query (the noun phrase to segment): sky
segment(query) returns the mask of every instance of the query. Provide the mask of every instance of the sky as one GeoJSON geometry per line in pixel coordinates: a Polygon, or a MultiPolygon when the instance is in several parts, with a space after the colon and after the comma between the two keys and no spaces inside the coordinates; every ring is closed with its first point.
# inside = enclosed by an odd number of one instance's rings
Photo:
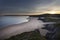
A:
{"type": "Polygon", "coordinates": [[[40,12],[48,10],[53,10],[51,9],[56,10],[60,10],[59,6],[60,7],[59,3],[60,5],[60,0],[0,0],[0,14],[3,13],[22,13],[23,11],[23,14],[29,12],[27,13],[32,12],[40,12]]]}

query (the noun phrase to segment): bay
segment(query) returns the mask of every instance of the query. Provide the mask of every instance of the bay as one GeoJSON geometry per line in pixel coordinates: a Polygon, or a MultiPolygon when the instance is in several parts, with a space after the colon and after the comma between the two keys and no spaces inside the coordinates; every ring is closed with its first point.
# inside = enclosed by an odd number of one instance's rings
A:
{"type": "Polygon", "coordinates": [[[25,22],[28,22],[28,19],[26,19],[30,17],[28,16],[0,16],[0,28],[5,27],[9,25],[18,24],[25,22]]]}

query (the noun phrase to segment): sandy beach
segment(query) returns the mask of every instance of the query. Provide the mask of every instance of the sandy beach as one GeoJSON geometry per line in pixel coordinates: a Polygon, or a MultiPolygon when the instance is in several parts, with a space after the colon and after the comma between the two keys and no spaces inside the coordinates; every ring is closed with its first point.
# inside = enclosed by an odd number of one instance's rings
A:
{"type": "Polygon", "coordinates": [[[45,26],[43,24],[44,22],[42,22],[41,20],[37,20],[37,18],[32,18],[29,21],[21,24],[14,24],[14,25],[10,25],[10,26],[8,26],[0,30],[0,39],[8,38],[14,35],[16,35],[24,32],[33,31],[33,30],[38,29],[42,32],[41,34],[44,34],[45,36],[46,32],[47,32],[47,30],[44,30],[42,31],[42,29],[41,28],[45,26]],[[46,31],[44,32],[44,31],[46,31]],[[44,33],[45,33],[45,34],[44,33]]]}

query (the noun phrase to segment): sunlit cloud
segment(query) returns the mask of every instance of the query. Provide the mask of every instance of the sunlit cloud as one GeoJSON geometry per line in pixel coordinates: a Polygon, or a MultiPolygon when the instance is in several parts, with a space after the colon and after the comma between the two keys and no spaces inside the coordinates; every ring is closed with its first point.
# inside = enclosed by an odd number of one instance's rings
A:
{"type": "Polygon", "coordinates": [[[35,14],[41,14],[41,13],[44,13],[45,11],[52,11],[53,10],[53,11],[60,11],[60,0],[9,0],[8,2],[7,0],[0,0],[0,11],[2,14],[13,14],[15,13],[19,15],[22,14],[23,16],[24,14],[28,14],[29,15],[29,14],[32,15],[33,14],[35,15],[35,14]],[[37,13],[37,12],[40,12],[40,13],[37,13]],[[31,12],[32,12],[32,13],[31,12]],[[36,13],[35,13],[36,12],[36,13]]]}

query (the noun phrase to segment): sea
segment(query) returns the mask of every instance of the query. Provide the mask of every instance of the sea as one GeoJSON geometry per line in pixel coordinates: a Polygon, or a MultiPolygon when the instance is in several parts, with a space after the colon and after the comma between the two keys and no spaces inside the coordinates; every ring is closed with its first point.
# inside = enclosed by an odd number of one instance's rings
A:
{"type": "Polygon", "coordinates": [[[6,26],[15,24],[19,24],[24,22],[28,22],[28,20],[29,16],[0,16],[0,28],[6,27],[6,26]]]}

